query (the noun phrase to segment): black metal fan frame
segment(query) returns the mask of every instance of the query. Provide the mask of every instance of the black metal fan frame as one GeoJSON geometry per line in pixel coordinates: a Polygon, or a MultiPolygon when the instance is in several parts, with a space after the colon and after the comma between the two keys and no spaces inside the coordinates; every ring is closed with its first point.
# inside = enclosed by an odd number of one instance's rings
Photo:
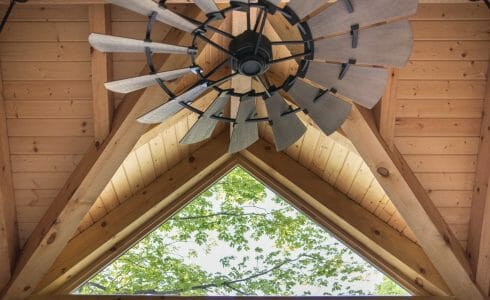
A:
{"type": "MultiPolygon", "coordinates": [[[[230,1],[230,6],[216,12],[207,15],[206,21],[202,22],[189,18],[184,15],[180,15],[198,26],[198,28],[192,32],[193,37],[192,44],[189,51],[193,67],[199,70],[195,73],[200,77],[200,81],[195,85],[200,85],[204,84],[218,92],[218,94],[226,93],[232,96],[241,98],[245,96],[252,97],[259,97],[265,99],[270,97],[281,90],[287,91],[297,78],[302,78],[305,76],[309,66],[309,61],[313,59],[314,55],[314,43],[310,29],[306,22],[301,22],[298,16],[287,6],[284,8],[278,7],[266,0],[258,0],[257,3],[247,3],[235,1],[230,1]],[[254,31],[259,30],[258,34],[262,37],[264,24],[268,14],[274,14],[279,13],[293,26],[297,28],[301,36],[301,40],[293,41],[273,41],[269,43],[273,46],[292,44],[303,44],[304,52],[270,61],[267,64],[279,63],[283,61],[304,57],[299,64],[296,74],[290,76],[279,86],[270,85],[268,82],[264,83],[259,77],[255,77],[263,87],[264,91],[258,92],[252,89],[250,91],[243,93],[236,92],[232,89],[223,89],[218,86],[236,76],[238,71],[217,80],[210,80],[209,78],[227,65],[231,65],[234,54],[212,41],[204,35],[208,31],[213,31],[233,41],[237,37],[229,33],[221,30],[211,25],[213,21],[226,18],[226,15],[234,11],[247,12],[247,18],[251,23],[249,13],[251,7],[255,7],[259,9],[259,14],[256,20],[254,31]],[[217,66],[205,74],[201,71],[204,70],[198,65],[196,60],[198,39],[201,39],[210,45],[230,56],[217,66]]],[[[156,18],[156,13],[153,13],[148,19],[145,41],[151,42],[151,37],[156,18]]],[[[145,52],[146,56],[147,65],[151,74],[155,74],[157,71],[153,63],[153,56],[151,51],[148,47],[145,52]]],[[[168,88],[162,80],[156,79],[162,90],[171,98],[175,98],[176,95],[168,88]]],[[[204,112],[196,108],[185,102],[179,102],[183,107],[201,116],[204,112]]],[[[210,117],[223,122],[235,123],[236,119],[219,115],[215,115],[210,117]]],[[[246,122],[269,122],[269,117],[263,117],[261,118],[249,118],[246,122]]],[[[284,116],[302,111],[302,108],[291,108],[282,114],[284,116]]],[[[165,1],[160,1],[159,5],[165,9],[165,1]]]]}

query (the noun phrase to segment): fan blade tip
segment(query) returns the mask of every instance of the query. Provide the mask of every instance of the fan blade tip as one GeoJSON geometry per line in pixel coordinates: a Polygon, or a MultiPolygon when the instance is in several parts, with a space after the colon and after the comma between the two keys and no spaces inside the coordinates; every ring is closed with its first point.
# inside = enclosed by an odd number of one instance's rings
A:
{"type": "Polygon", "coordinates": [[[148,119],[143,116],[144,117],[141,117],[135,120],[139,123],[144,124],[156,124],[161,123],[150,119],[148,119]]]}
{"type": "Polygon", "coordinates": [[[118,93],[125,94],[129,92],[122,90],[118,88],[112,84],[114,82],[106,82],[108,83],[104,83],[104,87],[108,90],[115,93],[118,93]]]}

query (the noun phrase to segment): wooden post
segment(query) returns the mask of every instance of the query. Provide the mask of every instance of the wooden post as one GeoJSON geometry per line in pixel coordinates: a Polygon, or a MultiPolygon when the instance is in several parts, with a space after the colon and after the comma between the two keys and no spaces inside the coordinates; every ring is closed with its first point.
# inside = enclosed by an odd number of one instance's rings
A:
{"type": "MultiPolygon", "coordinates": [[[[111,126],[114,107],[113,94],[104,87],[104,83],[110,81],[112,77],[112,55],[109,53],[104,53],[91,49],[91,66],[94,120],[94,133],[96,143],[101,144],[110,133],[111,126]]],[[[89,24],[91,33],[111,34],[111,9],[109,4],[94,4],[89,6],[89,24]]]]}
{"type": "Polygon", "coordinates": [[[18,247],[18,235],[16,223],[16,216],[14,192],[13,188],[10,161],[9,141],[7,131],[7,127],[3,94],[2,78],[1,73],[1,65],[0,68],[0,168],[0,256],[0,290],[7,284],[10,279],[17,255],[18,247]]]}
{"type": "Polygon", "coordinates": [[[489,189],[490,181],[490,66],[487,75],[487,83],[486,98],[484,99],[483,116],[481,127],[480,143],[475,180],[473,191],[472,206],[468,239],[468,249],[467,249],[469,260],[476,277],[476,282],[486,295],[490,296],[490,187],[489,189]]]}

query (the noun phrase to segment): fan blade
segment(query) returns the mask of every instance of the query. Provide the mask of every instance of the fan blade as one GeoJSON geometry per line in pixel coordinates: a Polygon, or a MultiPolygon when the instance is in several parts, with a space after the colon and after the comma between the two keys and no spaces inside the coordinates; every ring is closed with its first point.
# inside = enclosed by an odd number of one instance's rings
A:
{"type": "Polygon", "coordinates": [[[109,2],[113,4],[127,9],[146,16],[151,16],[153,12],[157,12],[156,19],[157,21],[164,23],[181,30],[188,32],[193,32],[198,26],[175,13],[165,8],[161,7],[155,2],[151,0],[109,0],[109,2]]]}
{"type": "Polygon", "coordinates": [[[328,89],[334,88],[341,94],[351,99],[360,105],[370,109],[378,102],[383,95],[387,84],[388,77],[388,73],[386,69],[369,67],[365,67],[350,65],[343,79],[338,79],[342,69],[341,64],[319,63],[311,62],[307,72],[306,78],[319,84],[328,89]]]}
{"type": "Polygon", "coordinates": [[[179,103],[182,102],[189,104],[196,100],[202,93],[208,89],[207,83],[203,83],[195,86],[184,93],[170,100],[149,112],[137,119],[138,122],[148,124],[152,124],[164,122],[167,119],[178,112],[183,109],[183,106],[179,103]]]}
{"type": "Polygon", "coordinates": [[[219,10],[214,1],[212,0],[195,0],[195,4],[204,12],[208,15],[219,11],[219,10]]]}
{"type": "Polygon", "coordinates": [[[328,92],[318,97],[320,90],[308,84],[301,80],[297,79],[293,86],[288,92],[293,99],[301,108],[305,109],[307,113],[325,134],[329,135],[335,132],[342,124],[348,116],[351,110],[351,104],[345,102],[328,93],[328,92]]]}
{"type": "Polygon", "coordinates": [[[254,116],[256,111],[255,102],[255,98],[246,96],[240,100],[240,102],[236,118],[236,124],[234,125],[229,147],[229,153],[234,153],[238,152],[246,148],[254,143],[259,139],[257,123],[253,122],[246,122],[247,119],[254,116]]]}
{"type": "Polygon", "coordinates": [[[265,0],[268,2],[276,6],[278,6],[280,4],[281,0],[265,0]]]}
{"type": "Polygon", "coordinates": [[[277,151],[283,151],[299,139],[306,132],[306,128],[297,115],[293,113],[283,116],[281,115],[285,112],[289,110],[289,106],[287,103],[279,93],[275,93],[272,97],[265,100],[267,110],[273,133],[277,151]]]}
{"type": "Polygon", "coordinates": [[[143,41],[121,37],[92,33],[91,33],[88,40],[91,46],[101,52],[145,52],[146,47],[150,49],[152,53],[184,54],[189,54],[196,51],[190,48],[162,43],[147,42],[143,41]]]}
{"type": "Polygon", "coordinates": [[[200,142],[205,140],[209,138],[212,134],[219,120],[210,118],[214,115],[218,115],[223,113],[226,105],[230,101],[230,96],[228,93],[224,92],[214,101],[200,117],[183,138],[179,143],[186,144],[192,144],[200,142]]]}
{"type": "Polygon", "coordinates": [[[301,20],[322,6],[326,4],[326,0],[308,0],[306,1],[290,1],[287,5],[287,7],[291,8],[301,20]]]}
{"type": "Polygon", "coordinates": [[[153,85],[158,84],[157,79],[164,81],[172,80],[183,76],[187,74],[194,73],[196,72],[196,68],[185,68],[181,69],[163,72],[155,74],[147,75],[115,81],[105,83],[105,87],[109,90],[118,93],[127,93],[131,92],[148,87],[153,85]]]}
{"type": "Polygon", "coordinates": [[[359,31],[358,48],[352,48],[352,38],[351,34],[346,34],[328,39],[317,41],[315,43],[315,59],[343,62],[353,58],[360,64],[390,66],[401,67],[405,65],[409,58],[411,53],[413,42],[411,27],[407,20],[396,22],[359,31]]]}
{"type": "Polygon", "coordinates": [[[333,34],[347,32],[351,30],[351,25],[358,24],[361,28],[391,19],[408,16],[413,14],[417,11],[418,0],[344,0],[339,0],[322,12],[308,20],[310,29],[314,38],[324,37],[333,34]],[[348,1],[352,4],[353,12],[349,14],[348,5],[348,1]]]}

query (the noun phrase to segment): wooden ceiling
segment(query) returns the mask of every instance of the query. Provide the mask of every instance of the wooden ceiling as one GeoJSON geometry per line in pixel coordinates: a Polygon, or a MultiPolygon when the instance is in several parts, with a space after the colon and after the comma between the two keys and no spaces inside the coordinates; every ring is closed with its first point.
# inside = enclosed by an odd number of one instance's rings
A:
{"type": "MultiPolygon", "coordinates": [[[[52,204],[81,162],[84,155],[95,146],[98,152],[109,131],[126,130],[124,121],[111,126],[112,105],[125,112],[136,101],[122,95],[105,95],[107,108],[101,107],[97,86],[103,78],[120,79],[138,75],[146,63],[144,56],[135,54],[118,54],[98,58],[87,43],[87,36],[93,27],[119,36],[142,38],[146,27],[146,18],[116,7],[93,9],[83,4],[47,5],[17,5],[0,37],[1,83],[6,121],[6,139],[2,140],[8,148],[19,240],[22,247],[52,204]]],[[[488,217],[472,211],[472,200],[479,196],[472,191],[480,178],[488,183],[488,145],[479,141],[489,121],[483,112],[489,101],[490,13],[482,2],[472,3],[463,1],[455,4],[421,4],[417,14],[411,18],[415,41],[412,55],[406,68],[391,71],[393,76],[384,98],[375,110],[379,129],[388,146],[399,151],[458,240],[460,246],[466,249],[471,235],[470,218],[480,218],[482,225],[488,217]]],[[[120,152],[124,162],[113,167],[117,171],[103,175],[110,179],[83,217],[74,234],[70,234],[73,242],[94,230],[100,230],[100,224],[123,204],[199,151],[204,145],[185,146],[177,143],[196,120],[196,116],[183,111],[167,123],[151,128],[126,129],[132,135],[135,130],[144,134],[133,148],[138,136],[134,134],[134,142],[127,140],[128,153],[120,152]]],[[[324,136],[306,116],[301,117],[309,125],[306,135],[285,152],[288,157],[335,188],[379,220],[398,232],[417,247],[417,238],[398,211],[373,173],[371,166],[341,132],[330,137],[324,136]]],[[[133,110],[135,114],[159,103],[163,97],[158,90],[150,89],[142,97],[155,98],[133,110]]],[[[199,53],[203,64],[214,65],[223,59],[219,52],[208,48],[199,53]]],[[[171,36],[185,44],[175,30],[159,23],[155,29],[158,36],[171,36]]],[[[265,142],[273,142],[270,127],[261,124],[260,133],[265,142]]],[[[488,296],[490,279],[481,277],[478,282],[488,296]]],[[[186,87],[192,80],[188,78],[174,84],[176,89],[186,87]]],[[[212,101],[212,95],[207,95],[199,103],[203,108],[212,101]]],[[[175,9],[188,12],[193,9],[190,5],[175,5],[175,9]]],[[[227,128],[220,124],[214,135],[216,140],[227,128]]],[[[164,65],[185,64],[185,61],[170,62],[162,58],[164,65]]],[[[50,272],[59,272],[57,261],[50,272]]],[[[231,23],[223,22],[223,28],[231,28],[231,23]]],[[[477,203],[485,202],[485,193],[477,203]]],[[[214,36],[218,43],[225,42],[214,36]]]]}

